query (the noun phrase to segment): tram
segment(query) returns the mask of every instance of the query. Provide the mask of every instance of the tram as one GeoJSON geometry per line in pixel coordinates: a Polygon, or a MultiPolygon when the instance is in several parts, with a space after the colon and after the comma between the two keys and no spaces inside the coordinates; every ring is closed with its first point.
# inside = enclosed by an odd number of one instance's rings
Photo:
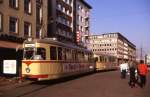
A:
{"type": "Polygon", "coordinates": [[[118,67],[117,62],[117,58],[114,56],[107,55],[101,54],[95,55],[97,54],[94,55],[96,62],[96,68],[95,66],[96,70],[96,71],[105,70],[111,70],[119,68],[118,67]]]}
{"type": "Polygon", "coordinates": [[[42,80],[58,79],[59,78],[71,76],[85,73],[92,72],[94,71],[95,67],[95,63],[93,59],[93,55],[92,51],[88,50],[84,48],[81,48],[75,45],[71,44],[65,44],[54,39],[31,39],[33,38],[26,40],[25,41],[23,44],[23,51],[22,70],[22,77],[25,78],[34,79],[39,81],[42,80]]]}

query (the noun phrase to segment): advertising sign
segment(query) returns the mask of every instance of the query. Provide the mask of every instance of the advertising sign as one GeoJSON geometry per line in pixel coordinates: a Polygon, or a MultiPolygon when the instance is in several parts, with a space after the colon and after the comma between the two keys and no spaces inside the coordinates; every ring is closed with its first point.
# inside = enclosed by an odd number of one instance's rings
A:
{"type": "Polygon", "coordinates": [[[3,73],[6,74],[16,74],[16,70],[17,66],[16,68],[17,64],[17,61],[15,60],[3,60],[3,73]]]}

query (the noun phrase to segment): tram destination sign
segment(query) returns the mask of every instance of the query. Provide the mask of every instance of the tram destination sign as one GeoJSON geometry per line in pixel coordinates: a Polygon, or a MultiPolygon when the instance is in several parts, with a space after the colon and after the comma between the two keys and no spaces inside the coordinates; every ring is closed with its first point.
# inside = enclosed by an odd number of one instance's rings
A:
{"type": "Polygon", "coordinates": [[[17,64],[17,61],[15,60],[3,60],[3,73],[6,74],[16,74],[16,70],[17,66],[16,68],[17,64]]]}
{"type": "Polygon", "coordinates": [[[25,44],[25,47],[35,47],[35,44],[25,44]]]}

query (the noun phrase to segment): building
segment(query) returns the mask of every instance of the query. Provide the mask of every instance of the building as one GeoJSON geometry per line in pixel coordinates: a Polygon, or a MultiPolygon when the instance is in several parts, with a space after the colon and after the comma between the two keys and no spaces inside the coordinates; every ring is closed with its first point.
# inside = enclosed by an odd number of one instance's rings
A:
{"type": "Polygon", "coordinates": [[[44,37],[44,36],[47,31],[47,4],[46,0],[1,0],[0,5],[0,10],[1,24],[0,28],[1,33],[0,34],[7,34],[9,36],[20,37],[24,38],[27,37],[31,37],[35,38],[44,37]],[[6,8],[7,10],[7,11],[5,10],[6,8]]]}
{"type": "Polygon", "coordinates": [[[145,62],[150,68],[150,54],[146,54],[145,57],[145,62]]]}
{"type": "Polygon", "coordinates": [[[122,35],[120,33],[116,32],[117,33],[108,33],[100,35],[92,35],[88,38],[90,38],[90,43],[89,48],[93,50],[92,51],[95,53],[93,54],[103,54],[115,56],[118,58],[118,62],[120,60],[131,60],[135,61],[136,57],[136,46],[132,43],[126,38],[122,35]]]}
{"type": "Polygon", "coordinates": [[[73,26],[73,10],[74,0],[48,0],[48,24],[47,28],[48,34],[47,32],[47,37],[51,37],[51,38],[55,37],[56,38],[60,41],[66,42],[69,41],[74,42],[75,37],[74,39],[73,26]]]}
{"type": "MultiPolygon", "coordinates": [[[[37,38],[41,38],[44,37],[47,32],[47,0],[0,0],[0,57],[0,68],[2,69],[3,60],[10,59],[19,60],[17,61],[21,60],[22,56],[22,52],[21,51],[17,51],[21,46],[24,40],[25,39],[29,37],[37,38]]],[[[1,72],[3,70],[0,70],[0,74],[1,72]]]]}
{"type": "MultiPolygon", "coordinates": [[[[2,68],[3,60],[10,59],[14,59],[18,61],[20,61],[23,55],[21,50],[17,50],[21,47],[24,40],[29,37],[36,38],[56,38],[59,40],[57,41],[66,42],[70,42],[75,44],[77,43],[76,39],[79,38],[85,43],[85,39],[89,34],[89,9],[91,9],[91,6],[87,4],[84,0],[0,0],[0,57],[0,68],[2,68]],[[80,32],[80,37],[77,37],[77,32],[80,32]],[[10,53],[5,53],[5,52],[9,52],[10,53]],[[78,22],[82,20],[80,23],[78,22]]],[[[0,70],[0,74],[1,72],[3,70],[0,70]]]]}
{"type": "Polygon", "coordinates": [[[66,42],[80,43],[82,46],[86,41],[87,35],[88,37],[90,33],[89,28],[89,15],[91,7],[89,4],[88,4],[83,0],[48,0],[48,26],[47,32],[48,30],[47,37],[54,37],[58,39],[59,41],[66,42]]]}
{"type": "Polygon", "coordinates": [[[28,37],[39,38],[43,38],[47,37],[52,38],[54,37],[61,41],[68,41],[76,43],[76,42],[85,43],[86,41],[87,35],[88,37],[90,33],[89,28],[89,15],[91,7],[90,5],[83,0],[1,0],[0,3],[0,31],[1,33],[12,37],[19,38],[23,38],[23,39],[28,37]],[[77,36],[78,31],[80,35],[81,36],[77,37],[77,36]],[[77,38],[80,40],[76,40],[77,38]],[[7,9],[7,11],[4,10],[7,9]]]}
{"type": "Polygon", "coordinates": [[[86,47],[88,43],[89,42],[88,37],[90,34],[90,29],[89,31],[90,27],[90,11],[92,8],[90,5],[83,0],[76,0],[76,7],[75,5],[76,12],[74,16],[75,16],[76,20],[75,23],[76,21],[75,26],[76,30],[75,32],[77,36],[76,37],[76,41],[78,44],[79,45],[83,45],[81,46],[86,47]]]}

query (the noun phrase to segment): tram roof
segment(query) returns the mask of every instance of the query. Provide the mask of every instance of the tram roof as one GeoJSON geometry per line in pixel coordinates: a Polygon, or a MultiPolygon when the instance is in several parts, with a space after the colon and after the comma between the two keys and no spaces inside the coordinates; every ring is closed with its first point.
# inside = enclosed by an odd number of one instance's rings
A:
{"type": "Polygon", "coordinates": [[[92,51],[84,48],[82,48],[78,46],[73,43],[65,43],[55,40],[49,39],[45,38],[47,39],[34,39],[31,41],[25,40],[24,44],[25,43],[41,43],[50,44],[62,46],[67,48],[71,48],[80,50],[90,52],[92,51]]]}

